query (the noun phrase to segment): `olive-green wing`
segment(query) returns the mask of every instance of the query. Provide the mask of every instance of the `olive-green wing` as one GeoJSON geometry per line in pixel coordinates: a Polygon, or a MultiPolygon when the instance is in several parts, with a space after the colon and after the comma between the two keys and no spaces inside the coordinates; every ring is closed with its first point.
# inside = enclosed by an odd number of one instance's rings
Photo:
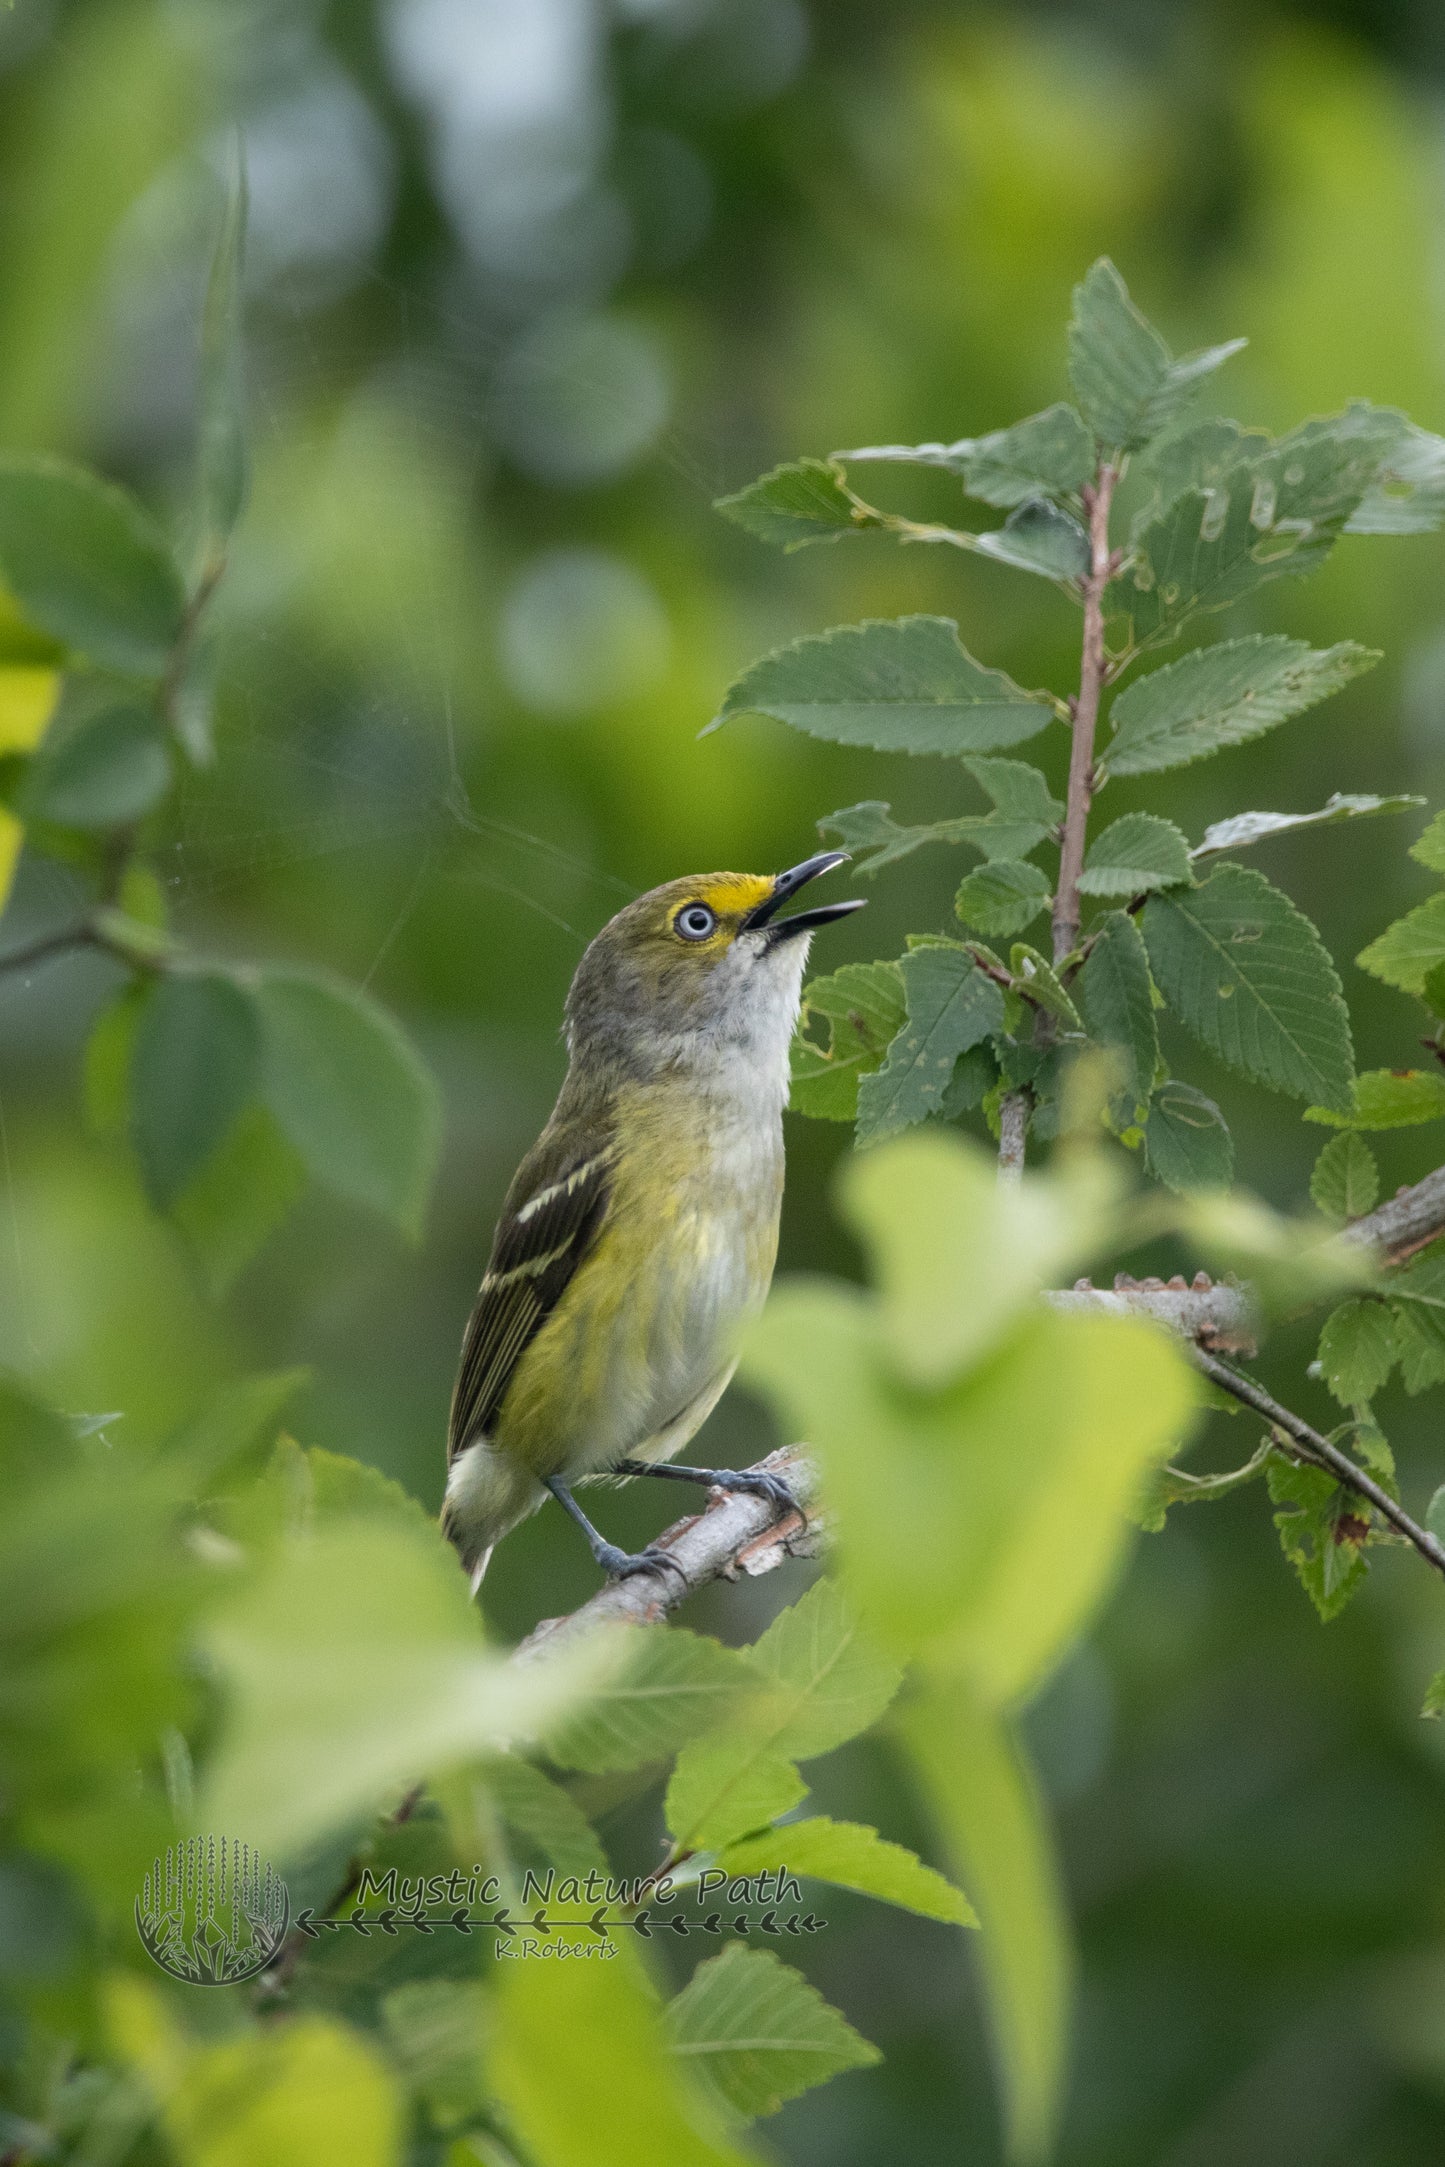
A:
{"type": "Polygon", "coordinates": [[[495,1234],[491,1256],[465,1336],[449,1422],[448,1461],[492,1426],[523,1352],[556,1305],[581,1263],[594,1246],[606,1218],[615,1158],[609,1143],[598,1149],[595,1135],[584,1145],[561,1134],[544,1135],[515,1178],[495,1234]]]}

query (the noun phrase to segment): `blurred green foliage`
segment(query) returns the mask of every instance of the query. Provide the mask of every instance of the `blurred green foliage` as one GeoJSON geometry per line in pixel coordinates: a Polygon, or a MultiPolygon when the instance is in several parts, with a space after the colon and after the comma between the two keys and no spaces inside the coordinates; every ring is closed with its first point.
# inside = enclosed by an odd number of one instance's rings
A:
{"type": "MultiPolygon", "coordinates": [[[[0,979],[0,1361],[70,1416],[124,1413],[86,1458],[87,1573],[53,1573],[58,1632],[123,1630],[157,1695],[144,1720],[195,1726],[205,1683],[166,1666],[187,1601],[134,1536],[180,1427],[236,1376],[306,1367],[297,1432],[439,1498],[444,1401],[496,1204],[560,1077],[559,1002],[583,941],[627,893],[690,868],[790,864],[825,811],[884,791],[881,760],[749,720],[696,744],[726,687],[760,652],[827,625],[924,609],[988,630],[976,647],[1021,685],[1067,682],[1077,628],[1067,602],[983,559],[858,541],[781,561],[708,507],[777,460],[845,445],[980,435],[1061,396],[1058,326],[1081,268],[1107,251],[1179,353],[1238,326],[1230,406],[1273,430],[1361,395],[1445,427],[1436,223],[1441,31],[1430,10],[1378,6],[970,11],[753,0],[601,11],[576,0],[464,12],[431,2],[126,6],[21,0],[0,18],[0,440],[120,476],[173,532],[189,504],[199,393],[191,368],[232,118],[245,122],[252,201],[247,328],[251,496],[177,716],[216,763],[190,772],[145,850],[154,892],[119,899],[133,926],[159,916],[224,968],[250,958],[363,986],[403,1019],[443,1086],[443,1166],[419,1249],[317,1188],[248,1265],[191,1248],[152,1216],[98,1059],[83,1133],[78,1055],[119,974],[98,954],[0,979]],[[59,1618],[78,1585],[94,1615],[59,1618]]],[[[1445,2108],[1440,1730],[1416,1714],[1439,1653],[1438,1593],[1415,1560],[1389,1554],[1328,1633],[1282,1570],[1268,1518],[1250,1489],[1141,1543],[1117,1602],[1023,1718],[1058,1828],[1079,1941],[1080,2027],[1060,2156],[1074,2167],[1434,2162],[1445,2108]]],[[[1239,631],[1383,650],[1381,667],[1310,715],[1169,781],[1168,811],[1193,835],[1247,803],[1313,809],[1333,790],[1442,792],[1441,542],[1344,541],[1316,581],[1265,590],[1239,631]]],[[[999,2157],[982,2017],[949,1935],[840,1896],[807,1968],[884,2058],[781,2112],[769,2141],[798,2164],[999,2157]]],[[[1317,922],[1346,984],[1362,1071],[1413,1066],[1419,1006],[1349,960],[1436,887],[1374,823],[1267,842],[1262,863],[1317,922]]],[[[339,1967],[332,2010],[256,2049],[300,2095],[350,2102],[337,2157],[381,2158],[395,2077],[344,2022],[352,1985],[339,1967]]],[[[87,1914],[47,1864],[5,1880],[0,1962],[73,2038],[95,2021],[71,1999],[87,1914]]],[[[161,1769],[114,1860],[105,1786],[88,1762],[52,1767],[42,1809],[83,1890],[130,1888],[171,1825],[161,1769]]],[[[1321,1132],[1195,1057],[1234,1134],[1239,1178],[1283,1208],[1303,1205],[1321,1132]]],[[[545,1513],[507,1543],[486,1586],[491,1622],[508,1638],[589,1591],[587,1563],[545,1513]]],[[[858,1274],[854,1234],[826,1203],[843,1129],[794,1120],[782,1265],[858,1274]]],[[[234,2041],[176,2040],[149,1973],[106,2017],[136,2068],[170,2071],[177,2129],[208,2086],[237,2084],[234,2041]]],[[[952,924],[952,861],[917,851],[834,945],[840,960],[897,957],[906,930],[952,924]]],[[[818,1807],[928,1848],[927,1824],[882,1747],[861,1743],[818,1768],[818,1807]]],[[[6,930],[15,946],[90,903],[96,865],[32,852],[22,862],[6,930]]],[[[1408,1496],[1427,1496],[1445,1472],[1429,1416],[1391,1385],[1380,1398],[1408,1496]]],[[[54,651],[32,642],[0,724],[0,755],[35,743],[54,651]]],[[[930,1795],[964,1800],[963,1766],[1020,1799],[1010,1755],[960,1729],[930,1795]]],[[[1299,1387],[1313,1329],[1281,1327],[1264,1374],[1326,1427],[1325,1387],[1299,1387]]],[[[1372,1137],[1383,1194],[1434,1163],[1432,1132],[1401,1125],[1372,1137]]],[[[699,1604],[700,1626],[752,1641],[777,1600],[764,1582],[699,1604]]],[[[301,1179],[279,1105],[258,1108],[249,1148],[289,1200],[301,1179]]],[[[651,1859],[657,1802],[589,1797],[614,1843],[651,1859]]],[[[755,1458],[767,1418],[739,1392],[715,1416],[714,1458],[755,1458]]],[[[887,767],[897,822],[939,819],[942,769],[887,767]]],[[[517,2068],[550,2022],[520,1964],[503,2035],[517,2068]]],[[[116,770],[144,801],[144,735],[109,722],[116,770]]],[[[1191,1465],[1233,1467],[1253,1443],[1221,1420],[1191,1465]]],[[[611,1509],[624,1540],[655,1529],[656,1503],[629,1491],[611,1509]]],[[[105,2105],[114,2157],[141,2112],[123,2085],[105,2105]]],[[[1001,1887],[1047,1888],[1047,1868],[1023,1842],[1001,1887]]],[[[399,1981],[387,2002],[396,2036],[427,2036],[399,1981]]],[[[86,1717],[109,1759],[130,1702],[86,1717]]],[[[1118,778],[1121,807],[1160,803],[1157,782],[1118,778]]],[[[465,2086],[465,2057],[432,2070],[439,2099],[465,2086]]]]}

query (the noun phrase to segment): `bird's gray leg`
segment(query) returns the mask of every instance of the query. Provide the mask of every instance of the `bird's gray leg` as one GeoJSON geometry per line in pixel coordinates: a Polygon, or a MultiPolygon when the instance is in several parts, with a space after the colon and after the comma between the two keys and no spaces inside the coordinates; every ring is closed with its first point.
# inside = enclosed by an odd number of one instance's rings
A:
{"type": "Polygon", "coordinates": [[[687,1586],[686,1574],[676,1560],[666,1551],[653,1546],[639,1553],[628,1553],[604,1538],[577,1504],[568,1485],[560,1478],[544,1478],[544,1485],[583,1532],[596,1562],[609,1578],[626,1578],[640,1572],[672,1568],[687,1586]]]}
{"type": "Polygon", "coordinates": [[[765,1470],[721,1470],[693,1468],[665,1462],[654,1463],[625,1458],[617,1463],[614,1472],[634,1477],[647,1476],[686,1481],[727,1491],[761,1495],[774,1505],[779,1513],[802,1510],[788,1483],[783,1477],[765,1470]]]}

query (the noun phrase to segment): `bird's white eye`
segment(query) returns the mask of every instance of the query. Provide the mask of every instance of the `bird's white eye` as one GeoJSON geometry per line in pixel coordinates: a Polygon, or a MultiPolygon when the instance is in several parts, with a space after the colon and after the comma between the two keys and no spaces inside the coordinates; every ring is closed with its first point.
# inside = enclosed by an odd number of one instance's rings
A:
{"type": "Polygon", "coordinates": [[[699,901],[689,904],[679,912],[674,922],[676,932],[684,939],[695,942],[706,940],[715,930],[718,922],[716,914],[707,906],[699,901]]]}

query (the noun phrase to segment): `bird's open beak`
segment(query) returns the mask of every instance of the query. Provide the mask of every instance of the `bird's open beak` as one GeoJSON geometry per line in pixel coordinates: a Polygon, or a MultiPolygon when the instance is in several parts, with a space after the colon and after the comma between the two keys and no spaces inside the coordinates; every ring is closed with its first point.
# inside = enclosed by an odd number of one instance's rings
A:
{"type": "Polygon", "coordinates": [[[818,906],[781,920],[776,920],[776,913],[804,884],[850,860],[847,852],[832,851],[820,853],[777,875],[770,895],[748,915],[744,922],[744,931],[771,927],[773,944],[797,934],[813,930],[864,907],[865,899],[846,900],[818,906]]]}

